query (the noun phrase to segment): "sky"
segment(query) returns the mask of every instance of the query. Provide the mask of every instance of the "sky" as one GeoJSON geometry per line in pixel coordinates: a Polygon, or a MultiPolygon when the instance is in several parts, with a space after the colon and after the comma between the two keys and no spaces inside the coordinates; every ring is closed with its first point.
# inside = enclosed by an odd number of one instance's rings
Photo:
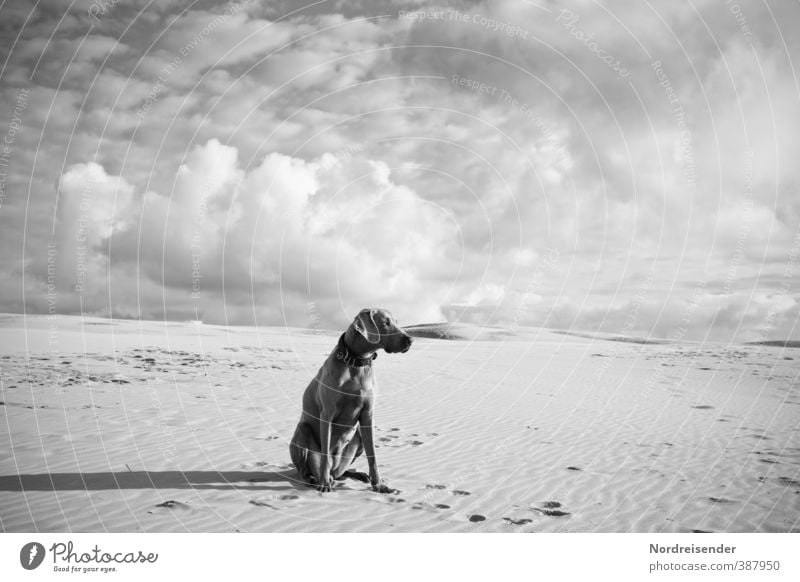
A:
{"type": "Polygon", "coordinates": [[[115,0],[0,0],[0,312],[85,315],[246,325],[281,325],[339,330],[363,307],[384,307],[403,325],[444,321],[520,327],[533,326],[681,340],[734,342],[800,338],[800,74],[800,6],[795,2],[678,1],[674,2],[497,0],[439,3],[389,0],[241,2],[115,0]]]}

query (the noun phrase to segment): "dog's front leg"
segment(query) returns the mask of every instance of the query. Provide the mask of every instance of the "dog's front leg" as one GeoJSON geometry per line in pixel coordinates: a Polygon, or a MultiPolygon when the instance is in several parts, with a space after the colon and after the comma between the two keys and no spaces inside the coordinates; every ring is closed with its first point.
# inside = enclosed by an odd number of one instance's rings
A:
{"type": "Polygon", "coordinates": [[[382,493],[396,493],[397,491],[390,488],[383,483],[380,477],[376,459],[373,432],[373,419],[371,402],[367,402],[363,408],[359,418],[360,431],[369,468],[370,480],[373,490],[382,493]]]}
{"type": "Polygon", "coordinates": [[[331,475],[331,465],[330,444],[332,425],[332,420],[323,410],[320,421],[321,468],[320,481],[317,489],[321,492],[328,492],[333,491],[334,481],[331,475]]]}

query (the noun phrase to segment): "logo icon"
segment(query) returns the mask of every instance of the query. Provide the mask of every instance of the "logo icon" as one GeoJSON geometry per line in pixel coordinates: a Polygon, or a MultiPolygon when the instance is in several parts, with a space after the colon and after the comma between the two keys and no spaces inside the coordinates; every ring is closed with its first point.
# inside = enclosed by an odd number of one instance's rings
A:
{"type": "Polygon", "coordinates": [[[20,562],[23,568],[27,570],[32,570],[37,568],[43,562],[45,555],[45,549],[42,544],[35,542],[30,542],[23,546],[20,552],[20,562]]]}

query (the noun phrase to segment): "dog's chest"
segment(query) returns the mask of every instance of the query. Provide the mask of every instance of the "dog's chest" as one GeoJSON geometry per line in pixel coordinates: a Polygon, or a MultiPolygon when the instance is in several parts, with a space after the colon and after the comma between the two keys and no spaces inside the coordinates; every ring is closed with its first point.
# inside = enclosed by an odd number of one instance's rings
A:
{"type": "Polygon", "coordinates": [[[373,396],[375,383],[371,381],[367,383],[351,382],[343,384],[341,388],[341,395],[343,404],[348,407],[361,407],[365,401],[373,396]]]}
{"type": "Polygon", "coordinates": [[[371,395],[375,386],[375,382],[374,375],[371,368],[363,367],[365,368],[348,368],[344,378],[343,376],[340,384],[345,392],[351,395],[365,397],[371,395]]]}
{"type": "Polygon", "coordinates": [[[373,397],[374,381],[370,378],[366,381],[361,380],[344,382],[339,390],[336,407],[336,415],[341,423],[348,426],[357,422],[365,403],[373,397]]]}

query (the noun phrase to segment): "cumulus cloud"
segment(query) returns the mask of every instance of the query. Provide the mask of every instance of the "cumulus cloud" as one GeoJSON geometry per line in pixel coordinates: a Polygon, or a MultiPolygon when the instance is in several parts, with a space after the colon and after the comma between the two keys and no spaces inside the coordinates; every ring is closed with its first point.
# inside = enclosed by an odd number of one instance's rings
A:
{"type": "Polygon", "coordinates": [[[311,162],[272,152],[250,171],[240,169],[237,149],[214,140],[193,149],[185,163],[178,168],[172,192],[138,192],[120,176],[109,176],[98,163],[80,164],[69,168],[59,181],[58,240],[60,289],[66,301],[79,294],[88,306],[100,302],[112,279],[110,304],[125,314],[136,313],[142,303],[136,288],[164,287],[167,313],[192,313],[207,320],[252,323],[262,315],[268,322],[282,311],[312,315],[327,323],[347,321],[362,305],[389,304],[407,320],[441,318],[438,308],[444,294],[444,284],[430,285],[428,280],[441,264],[459,254],[457,228],[443,212],[408,188],[394,183],[387,165],[358,155],[342,158],[328,153],[311,162]],[[139,281],[133,286],[117,285],[135,271],[139,281]],[[228,313],[222,294],[235,304],[228,313]],[[248,317],[239,306],[250,306],[254,315],[248,317]]]}

